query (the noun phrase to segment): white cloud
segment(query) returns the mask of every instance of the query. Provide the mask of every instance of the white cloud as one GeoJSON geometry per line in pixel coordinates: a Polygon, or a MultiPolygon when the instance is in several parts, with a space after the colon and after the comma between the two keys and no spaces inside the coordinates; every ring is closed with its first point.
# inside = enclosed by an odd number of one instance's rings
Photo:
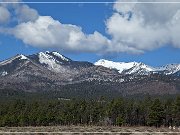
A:
{"type": "Polygon", "coordinates": [[[26,44],[36,47],[43,48],[56,48],[64,51],[81,52],[91,52],[102,53],[105,48],[107,48],[110,41],[104,36],[98,32],[96,30],[94,33],[90,34],[86,34],[82,32],[82,28],[78,26],[70,24],[63,24],[57,20],[54,20],[52,17],[48,16],[40,16],[37,11],[24,4],[4,4],[3,6],[7,8],[7,10],[9,9],[13,9],[14,15],[16,15],[14,20],[17,20],[17,24],[15,27],[11,28],[0,28],[0,33],[5,33],[10,34],[21,40],[26,44]]]}
{"type": "Polygon", "coordinates": [[[10,14],[8,10],[4,7],[0,5],[0,24],[5,23],[7,23],[8,22],[10,18],[10,14]]]}
{"type": "Polygon", "coordinates": [[[77,25],[66,24],[62,24],[58,21],[49,16],[39,16],[37,20],[33,22],[34,21],[32,21],[21,23],[14,28],[10,29],[8,33],[9,33],[13,34],[16,38],[20,39],[25,43],[36,47],[40,47],[44,48],[45,47],[56,48],[61,49],[65,51],[72,51],[93,52],[97,52],[102,51],[103,48],[108,44],[108,40],[98,32],[94,32],[93,34],[87,35],[82,32],[81,27],[75,26],[77,25]]]}
{"type": "MultiPolygon", "coordinates": [[[[180,4],[154,4],[156,3],[148,4],[142,4],[144,3],[138,4],[133,3],[129,4],[121,3],[117,3],[113,6],[115,11],[111,17],[107,20],[106,24],[107,28],[107,32],[113,37],[112,39],[115,43],[114,42],[115,47],[116,45],[121,48],[126,45],[127,51],[131,51],[130,48],[133,49],[134,52],[138,51],[143,52],[148,50],[152,50],[166,45],[171,44],[175,47],[180,48],[180,38],[178,38],[180,33],[180,4]]],[[[161,1],[168,1],[166,0],[158,0],[161,1]]],[[[121,1],[123,0],[118,0],[121,1]]]]}
{"type": "MultiPolygon", "coordinates": [[[[63,24],[49,16],[40,16],[36,10],[31,8],[24,4],[13,5],[18,23],[14,28],[0,29],[2,34],[2,31],[10,34],[21,40],[26,44],[36,47],[43,48],[56,48],[65,51],[82,52],[105,53],[119,53],[123,52],[130,53],[143,53],[149,51],[171,44],[173,47],[180,48],[180,37],[179,39],[180,31],[180,4],[137,4],[133,3],[129,4],[116,3],[113,7],[114,11],[112,15],[106,21],[106,29],[107,33],[111,38],[110,39],[104,36],[100,33],[96,31],[91,34],[87,34],[82,32],[82,28],[78,26],[70,24],[63,24]]],[[[166,0],[158,0],[161,1],[168,1],[166,0]]],[[[126,1],[124,0],[117,0],[120,1],[126,1]]]]}

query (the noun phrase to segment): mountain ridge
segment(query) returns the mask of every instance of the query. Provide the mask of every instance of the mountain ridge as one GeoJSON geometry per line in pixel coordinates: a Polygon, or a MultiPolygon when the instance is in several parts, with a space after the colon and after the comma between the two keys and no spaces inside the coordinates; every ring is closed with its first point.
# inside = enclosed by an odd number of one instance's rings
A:
{"type": "Polygon", "coordinates": [[[180,71],[180,64],[176,63],[170,64],[164,65],[166,66],[157,67],[153,67],[145,64],[141,62],[115,62],[103,59],[101,59],[94,63],[94,64],[98,66],[102,66],[112,69],[117,69],[119,72],[120,73],[130,74],[135,73],[137,72],[138,74],[138,70],[143,69],[144,69],[144,73],[141,74],[144,74],[154,73],[161,72],[165,72],[165,74],[173,74],[180,71]]]}
{"type": "MultiPolygon", "coordinates": [[[[57,52],[49,52],[47,51],[27,56],[20,54],[13,57],[4,61],[0,62],[0,81],[1,89],[10,89],[19,91],[20,90],[27,92],[56,91],[60,91],[63,93],[69,92],[66,94],[67,96],[70,91],[78,95],[80,93],[98,95],[106,94],[110,92],[114,95],[124,95],[143,94],[147,93],[152,94],[175,94],[180,92],[180,87],[179,66],[171,64],[171,66],[164,67],[164,69],[172,69],[170,75],[168,71],[153,72],[146,72],[145,68],[152,71],[152,67],[146,65],[142,63],[130,63],[129,68],[125,67],[126,70],[121,70],[121,72],[114,68],[106,67],[88,62],[74,61],[62,55],[57,52]],[[127,74],[127,72],[130,73],[132,74],[127,74]]],[[[120,63],[121,65],[126,63],[120,63]]]]}
{"type": "MultiPolygon", "coordinates": [[[[94,64],[96,66],[102,66],[107,68],[114,69],[118,70],[119,73],[123,73],[128,74],[134,73],[141,68],[147,70],[144,72],[159,72],[166,71],[166,74],[173,74],[180,71],[180,64],[178,63],[172,63],[157,67],[155,67],[145,64],[141,62],[116,62],[104,59],[101,59],[92,64],[94,64]],[[130,72],[126,72],[126,70],[128,71],[130,72]],[[137,68],[139,69],[134,69],[137,68]],[[136,71],[133,71],[134,70],[136,71]]],[[[23,60],[28,59],[30,60],[34,56],[38,56],[40,59],[40,55],[42,55],[46,57],[52,57],[52,58],[56,57],[55,61],[57,58],[62,60],[59,61],[57,62],[64,61],[62,62],[75,61],[61,54],[56,51],[51,51],[53,52],[47,51],[43,52],[40,52],[36,54],[29,55],[27,56],[22,54],[18,54],[15,56],[5,60],[0,61],[0,65],[7,64],[5,63],[14,59],[19,58],[23,60]]],[[[38,61],[46,64],[48,64],[44,62],[46,61],[38,61]]],[[[87,62],[90,63],[92,62],[87,62]]],[[[144,73],[147,74],[149,73],[144,73]]]]}

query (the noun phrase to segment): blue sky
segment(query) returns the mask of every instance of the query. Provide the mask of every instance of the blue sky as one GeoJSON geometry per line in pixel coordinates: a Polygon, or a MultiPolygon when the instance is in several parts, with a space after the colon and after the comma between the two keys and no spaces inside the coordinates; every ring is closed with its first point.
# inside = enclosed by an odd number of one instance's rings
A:
{"type": "MultiPolygon", "coordinates": [[[[180,49],[178,40],[173,38],[165,35],[161,36],[157,35],[157,39],[148,38],[147,39],[147,35],[143,35],[141,26],[135,25],[135,28],[139,28],[141,30],[134,31],[129,33],[125,31],[126,35],[122,35],[120,34],[130,26],[128,25],[132,25],[132,29],[137,22],[132,17],[132,24],[126,25],[121,22],[117,22],[115,17],[116,14],[121,15],[122,12],[126,17],[125,8],[121,12],[121,7],[117,7],[113,4],[25,4],[30,8],[37,11],[39,16],[51,16],[54,20],[58,21],[63,24],[67,24],[71,24],[81,28],[80,33],[85,33],[85,35],[93,34],[95,30],[96,31],[105,38],[102,39],[102,42],[92,41],[98,37],[94,36],[90,39],[94,44],[93,48],[88,48],[77,50],[82,46],[80,45],[75,46],[75,48],[60,46],[56,44],[54,46],[43,44],[38,42],[30,41],[25,41],[26,38],[13,33],[5,32],[4,31],[0,33],[0,61],[4,60],[17,54],[23,54],[27,55],[35,53],[42,51],[50,50],[51,51],[55,50],[74,60],[78,60],[85,61],[94,62],[102,58],[114,61],[126,61],[124,62],[135,61],[142,62],[148,64],[152,66],[159,66],[164,65],[170,63],[180,63],[180,49]],[[106,40],[110,40],[115,43],[111,46],[116,49],[107,49],[103,46],[106,42],[106,40]],[[135,42],[133,46],[132,43],[126,43],[129,39],[126,42],[126,37],[132,37],[136,40],[132,41],[135,42]],[[120,29],[120,32],[114,30],[111,26],[117,25],[117,29],[120,29]],[[139,37],[135,36],[137,34],[141,34],[140,36],[145,39],[145,41],[139,37]],[[127,28],[121,31],[120,26],[127,27],[127,28]],[[146,37],[149,44],[145,43],[146,37]],[[102,46],[100,49],[96,49],[96,45],[97,47],[102,46]],[[167,42],[164,38],[170,38],[167,42]],[[120,40],[120,43],[114,42],[120,40]],[[126,46],[130,47],[128,48],[125,51],[126,46]],[[114,37],[115,34],[120,36],[114,37]],[[132,52],[131,46],[134,47],[132,52]],[[122,45],[124,42],[125,39],[125,44],[122,45]],[[171,41],[170,39],[175,39],[171,41]],[[152,45],[153,43],[152,47],[148,47],[152,45]],[[120,45],[123,47],[118,47],[120,45]]],[[[13,15],[11,14],[10,21],[6,24],[0,23],[1,28],[11,29],[23,23],[27,23],[32,20],[18,22],[12,21],[13,15]]],[[[89,46],[91,45],[89,39],[84,38],[86,39],[79,43],[88,45],[89,46]]],[[[157,22],[161,25],[161,20],[157,19],[157,15],[153,21],[152,17],[153,23],[157,22]]],[[[142,27],[151,26],[151,24],[145,22],[142,27]]],[[[160,29],[154,33],[161,34],[162,29],[160,29]]],[[[150,37],[154,34],[149,32],[148,36],[150,37]]],[[[169,18],[161,18],[168,21],[169,18]]],[[[136,9],[141,10],[140,6],[136,9]]],[[[12,9],[8,9],[10,13],[12,9]]],[[[146,18],[143,20],[147,20],[150,18],[146,18]]],[[[65,27],[69,27],[66,25],[62,26],[65,27]]],[[[180,7],[174,7],[177,9],[180,7]]],[[[60,34],[57,36],[61,36],[61,32],[60,34]]],[[[59,39],[58,42],[62,42],[59,39]]],[[[174,33],[176,31],[171,31],[174,33]]]]}

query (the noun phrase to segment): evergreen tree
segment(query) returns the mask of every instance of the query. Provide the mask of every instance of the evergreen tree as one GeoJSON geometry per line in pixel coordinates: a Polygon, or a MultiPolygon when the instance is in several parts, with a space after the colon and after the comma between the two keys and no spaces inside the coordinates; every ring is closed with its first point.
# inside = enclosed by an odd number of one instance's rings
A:
{"type": "Polygon", "coordinates": [[[176,126],[180,126],[180,96],[178,96],[175,101],[174,108],[174,121],[176,125],[176,126]]]}
{"type": "Polygon", "coordinates": [[[150,108],[149,119],[148,123],[150,126],[154,126],[159,127],[162,125],[164,117],[164,110],[162,105],[159,99],[155,99],[151,107],[150,108]]]}

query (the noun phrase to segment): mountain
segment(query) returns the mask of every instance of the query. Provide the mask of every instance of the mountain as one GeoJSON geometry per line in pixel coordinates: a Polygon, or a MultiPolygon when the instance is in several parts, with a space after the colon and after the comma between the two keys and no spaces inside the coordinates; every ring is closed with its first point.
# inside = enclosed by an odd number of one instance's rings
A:
{"type": "Polygon", "coordinates": [[[0,62],[0,73],[1,77],[0,80],[1,88],[19,89],[23,89],[27,91],[32,91],[52,89],[54,90],[58,89],[63,85],[78,83],[85,81],[92,80],[104,80],[108,74],[109,78],[107,79],[113,79],[113,75],[117,75],[117,72],[103,67],[99,67],[95,66],[91,63],[87,62],[72,61],[72,60],[62,55],[57,52],[50,52],[46,51],[48,52],[41,52],[37,54],[29,55],[31,56],[18,55],[2,62],[0,62]]]}
{"type": "Polygon", "coordinates": [[[171,75],[175,74],[173,75],[179,75],[180,71],[180,64],[169,64],[158,68],[157,69],[157,73],[159,71],[160,72],[164,72],[164,74],[169,75],[173,74],[171,75]]]}
{"type": "Polygon", "coordinates": [[[121,62],[118,63],[105,60],[100,60],[94,64],[87,62],[75,61],[62,55],[59,53],[54,51],[52,52],[47,51],[27,56],[21,54],[13,57],[4,61],[0,62],[0,90],[8,90],[28,92],[32,93],[41,92],[48,92],[52,93],[57,92],[62,96],[67,97],[71,95],[73,97],[79,96],[83,97],[106,96],[110,96],[114,97],[141,94],[161,95],[168,94],[176,94],[180,92],[179,64],[173,64],[158,68],[151,67],[142,63],[132,62],[129,63],[121,62]]]}
{"type": "Polygon", "coordinates": [[[169,64],[165,66],[159,67],[152,67],[143,63],[133,62],[127,62],[129,63],[121,62],[115,62],[102,59],[94,63],[95,65],[100,66],[107,67],[107,68],[119,70],[117,71],[122,74],[127,74],[142,75],[146,75],[154,73],[160,73],[166,75],[179,75],[180,69],[180,64],[169,64]]]}
{"type": "Polygon", "coordinates": [[[142,63],[134,62],[124,63],[126,62],[115,62],[102,59],[98,61],[95,64],[95,65],[100,66],[106,67],[111,69],[115,69],[118,70],[119,73],[127,74],[131,74],[144,75],[148,74],[153,71],[155,71],[155,68],[149,66],[142,63]]]}

